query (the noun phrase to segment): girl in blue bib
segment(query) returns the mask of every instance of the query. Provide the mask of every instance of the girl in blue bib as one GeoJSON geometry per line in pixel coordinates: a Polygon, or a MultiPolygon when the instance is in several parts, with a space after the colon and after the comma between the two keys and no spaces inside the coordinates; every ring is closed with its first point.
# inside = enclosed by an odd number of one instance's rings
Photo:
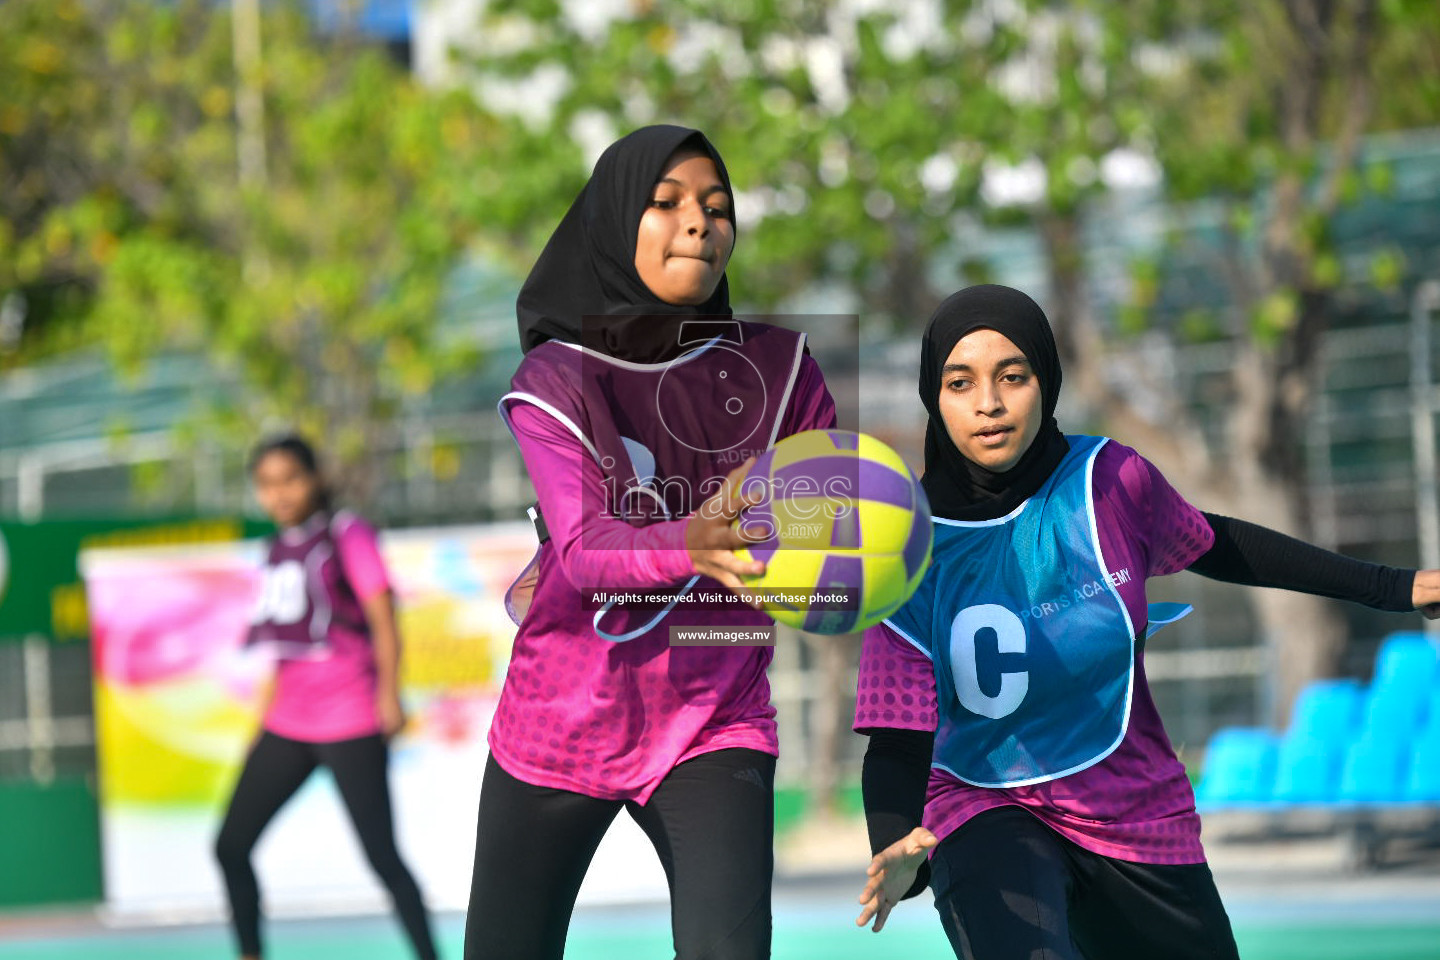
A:
{"type": "Polygon", "coordinates": [[[1145,580],[1189,569],[1212,578],[1347,599],[1381,609],[1440,615],[1440,571],[1401,570],[1351,560],[1255,525],[1199,511],[1185,501],[1144,457],[1111,439],[1062,434],[1054,417],[1062,377],[1058,351],[1042,309],[1019,290],[989,285],[961,290],[938,307],[923,341],[919,389],[929,415],[923,482],[935,520],[934,560],[918,591],[900,612],[865,635],[857,692],[856,729],[871,736],[862,777],[873,853],[859,924],[880,928],[893,905],[929,885],[957,958],[1001,959],[1236,958],[1233,935],[1200,844],[1193,792],[1165,732],[1145,679],[1143,640],[1159,626],[1189,612],[1185,606],[1147,604],[1145,580]]]}

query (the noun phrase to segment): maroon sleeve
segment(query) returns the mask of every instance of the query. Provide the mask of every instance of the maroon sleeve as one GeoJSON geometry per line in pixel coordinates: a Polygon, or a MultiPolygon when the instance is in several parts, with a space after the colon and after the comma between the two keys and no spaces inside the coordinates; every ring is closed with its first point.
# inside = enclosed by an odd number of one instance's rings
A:
{"type": "Polygon", "coordinates": [[[1108,515],[1116,517],[1144,553],[1147,577],[1165,576],[1186,569],[1214,544],[1214,534],[1203,513],[1180,495],[1155,466],[1134,450],[1111,440],[1097,457],[1094,480],[1096,499],[1109,506],[1108,515]]]}
{"type": "Polygon", "coordinates": [[[809,354],[802,356],[794,387],[777,439],[813,429],[833,429],[837,423],[836,407],[817,362],[809,354]]]}
{"type": "Polygon", "coordinates": [[[925,731],[935,731],[938,722],[935,678],[932,661],[922,652],[886,625],[881,623],[863,633],[853,728],[859,732],[880,728],[925,731]]]}

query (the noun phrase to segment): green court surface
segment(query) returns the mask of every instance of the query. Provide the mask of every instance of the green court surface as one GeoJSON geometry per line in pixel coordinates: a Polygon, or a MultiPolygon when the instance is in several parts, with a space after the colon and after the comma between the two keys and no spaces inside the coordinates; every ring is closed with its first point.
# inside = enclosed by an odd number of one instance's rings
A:
{"type": "MultiPolygon", "coordinates": [[[[1237,936],[1244,960],[1435,960],[1440,957],[1440,924],[1408,927],[1366,926],[1240,929],[1237,936]]],[[[12,960],[191,960],[232,957],[223,930],[208,928],[103,934],[92,936],[0,943],[0,957],[12,960]]],[[[773,955],[778,960],[869,960],[876,957],[943,958],[952,956],[936,922],[933,929],[904,924],[877,935],[866,931],[812,927],[782,922],[776,928],[773,955]]],[[[277,924],[267,956],[276,960],[403,960],[408,956],[396,937],[377,929],[369,921],[341,926],[329,921],[277,924]]],[[[566,957],[576,960],[637,960],[672,957],[667,931],[653,925],[628,931],[587,929],[581,922],[573,931],[566,957]]],[[[444,922],[440,928],[442,956],[459,959],[461,935],[458,922],[444,922]]]]}
{"type": "MultiPolygon", "coordinates": [[[[1404,911],[1336,909],[1322,900],[1307,907],[1271,911],[1263,901],[1251,900],[1232,910],[1243,960],[1440,960],[1440,910],[1413,903],[1404,911]]],[[[896,912],[885,932],[878,934],[853,927],[855,912],[847,885],[831,883],[776,890],[774,953],[775,960],[866,960],[893,957],[917,960],[953,957],[929,903],[911,902],[896,912]]],[[[8,924],[0,916],[0,959],[15,960],[222,960],[233,956],[227,929],[217,925],[115,930],[87,929],[8,924]]],[[[267,960],[405,960],[410,957],[389,917],[357,917],[272,921],[268,926],[267,960]]],[[[580,909],[572,925],[566,958],[574,960],[663,960],[672,957],[667,909],[662,905],[580,909]]],[[[443,958],[460,960],[464,919],[451,913],[436,919],[443,958]]]]}

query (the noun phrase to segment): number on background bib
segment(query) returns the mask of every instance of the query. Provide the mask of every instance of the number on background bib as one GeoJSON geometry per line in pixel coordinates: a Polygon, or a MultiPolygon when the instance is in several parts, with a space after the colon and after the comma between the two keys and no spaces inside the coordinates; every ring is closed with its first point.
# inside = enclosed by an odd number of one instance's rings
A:
{"type": "Polygon", "coordinates": [[[956,615],[952,623],[950,650],[954,683],[959,701],[970,712],[992,719],[1004,718],[1018,709],[1028,692],[1029,676],[1027,671],[1002,671],[999,692],[993,697],[981,691],[977,665],[977,647],[980,632],[987,629],[995,631],[999,653],[1026,653],[1026,633],[1023,623],[1017,615],[1005,607],[994,604],[981,604],[965,608],[956,615]]]}
{"type": "Polygon", "coordinates": [[[298,623],[306,614],[308,604],[305,571],[300,561],[288,560],[265,570],[260,596],[251,622],[258,624],[269,623],[277,625],[288,625],[298,623]]]}

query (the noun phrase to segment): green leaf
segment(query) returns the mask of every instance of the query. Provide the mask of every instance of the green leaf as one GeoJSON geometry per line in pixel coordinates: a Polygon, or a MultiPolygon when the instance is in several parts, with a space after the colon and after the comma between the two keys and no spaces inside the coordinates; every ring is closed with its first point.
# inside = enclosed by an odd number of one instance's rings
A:
{"type": "Polygon", "coordinates": [[[1294,328],[1299,316],[1299,300],[1292,290],[1277,290],[1264,297],[1258,304],[1253,312],[1251,326],[1253,336],[1260,345],[1267,348],[1273,347],[1288,332],[1294,328]]]}

